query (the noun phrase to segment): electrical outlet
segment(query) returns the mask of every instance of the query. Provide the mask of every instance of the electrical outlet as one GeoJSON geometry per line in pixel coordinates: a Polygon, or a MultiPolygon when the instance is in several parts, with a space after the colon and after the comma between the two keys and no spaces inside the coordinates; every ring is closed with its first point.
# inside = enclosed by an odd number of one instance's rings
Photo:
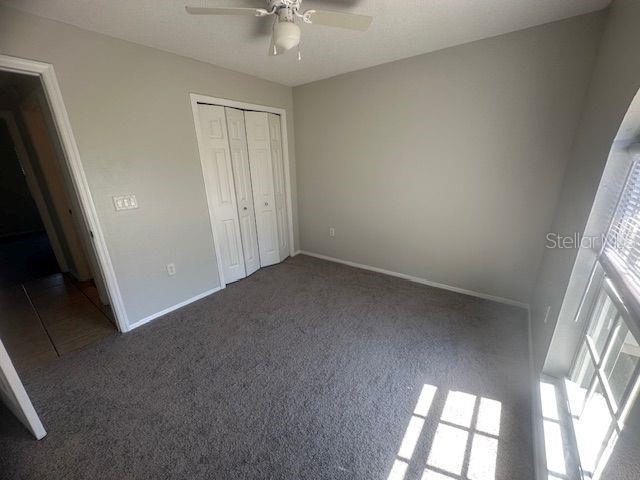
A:
{"type": "Polygon", "coordinates": [[[174,263],[170,263],[166,265],[166,269],[169,276],[172,276],[176,274],[176,268],[174,263]]]}
{"type": "Polygon", "coordinates": [[[330,227],[329,230],[329,236],[331,237],[335,237],[335,229],[334,227],[330,227]]]}

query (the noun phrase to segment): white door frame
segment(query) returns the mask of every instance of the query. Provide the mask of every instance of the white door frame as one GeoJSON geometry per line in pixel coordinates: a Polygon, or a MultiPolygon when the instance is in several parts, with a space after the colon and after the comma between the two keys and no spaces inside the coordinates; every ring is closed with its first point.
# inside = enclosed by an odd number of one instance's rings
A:
{"type": "Polygon", "coordinates": [[[0,70],[40,77],[64,154],[64,160],[69,171],[81,211],[92,237],[99,267],[106,284],[110,302],[118,328],[123,333],[130,329],[121,293],[107,247],[83,167],[78,149],[55,73],[53,65],[46,63],[19,58],[0,54],[0,70]]]}
{"type": "MultiPolygon", "coordinates": [[[[294,243],[292,202],[292,195],[291,180],[289,158],[289,146],[287,132],[287,118],[286,110],[282,108],[255,104],[194,93],[189,93],[198,144],[200,143],[200,125],[198,115],[198,103],[201,103],[235,108],[245,110],[251,110],[269,113],[274,113],[280,115],[281,119],[281,128],[283,151],[283,160],[285,171],[286,205],[287,203],[289,230],[289,252],[290,256],[295,256],[294,243]]],[[[215,245],[219,245],[218,240],[213,232],[214,246],[218,267],[221,289],[226,286],[221,267],[222,263],[218,249],[215,245]]]]}

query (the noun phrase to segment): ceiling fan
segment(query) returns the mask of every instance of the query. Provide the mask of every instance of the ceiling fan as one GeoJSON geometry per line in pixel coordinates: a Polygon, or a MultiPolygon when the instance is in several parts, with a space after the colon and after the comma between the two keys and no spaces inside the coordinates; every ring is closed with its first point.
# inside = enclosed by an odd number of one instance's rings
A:
{"type": "Polygon", "coordinates": [[[301,32],[300,28],[296,23],[296,19],[301,19],[303,23],[318,25],[323,25],[362,31],[366,31],[373,19],[369,16],[336,11],[331,11],[310,9],[303,11],[301,5],[302,0],[267,0],[266,8],[207,7],[197,7],[185,6],[186,12],[193,15],[238,15],[260,17],[274,16],[269,54],[273,56],[282,54],[298,45],[298,59],[300,59],[300,52],[299,47],[301,32]]]}

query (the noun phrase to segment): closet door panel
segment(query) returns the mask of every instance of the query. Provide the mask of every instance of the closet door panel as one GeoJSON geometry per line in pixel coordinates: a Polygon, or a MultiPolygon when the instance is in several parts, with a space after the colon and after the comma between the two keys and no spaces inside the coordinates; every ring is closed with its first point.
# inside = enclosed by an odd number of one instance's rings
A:
{"type": "Polygon", "coordinates": [[[274,191],[279,254],[280,262],[289,256],[289,237],[288,220],[286,204],[286,191],[284,174],[283,151],[280,116],[275,114],[269,114],[269,123],[271,150],[272,154],[274,191]]]}
{"type": "Polygon", "coordinates": [[[260,268],[260,261],[255,213],[252,190],[244,115],[242,110],[226,107],[225,111],[227,122],[230,149],[239,222],[246,275],[249,275],[260,268]]]}
{"type": "Polygon", "coordinates": [[[273,173],[273,165],[270,141],[268,114],[263,112],[254,112],[246,111],[245,118],[253,198],[255,210],[261,266],[267,266],[280,262],[278,243],[277,220],[273,173]]]}
{"type": "Polygon", "coordinates": [[[223,107],[200,104],[198,108],[200,126],[199,145],[211,222],[214,230],[217,243],[215,247],[219,252],[223,264],[222,271],[225,283],[231,283],[246,276],[236,200],[233,170],[230,153],[225,114],[223,107]]]}
{"type": "Polygon", "coordinates": [[[277,232],[275,226],[275,217],[273,209],[267,210],[265,209],[262,213],[260,220],[260,228],[263,232],[264,244],[264,249],[268,255],[277,258],[271,263],[278,263],[279,258],[275,257],[277,254],[277,245],[275,241],[277,237],[277,232]]]}

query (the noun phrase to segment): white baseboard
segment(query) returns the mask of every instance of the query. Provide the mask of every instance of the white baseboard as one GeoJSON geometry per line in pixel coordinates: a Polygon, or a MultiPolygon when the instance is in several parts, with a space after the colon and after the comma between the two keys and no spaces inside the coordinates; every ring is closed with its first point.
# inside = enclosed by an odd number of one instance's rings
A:
{"type": "Polygon", "coordinates": [[[221,290],[221,287],[216,287],[216,288],[209,290],[195,296],[177,304],[155,313],[135,322],[129,326],[128,331],[130,331],[143,325],[155,319],[187,305],[208,296],[221,290]]]}
{"type": "Polygon", "coordinates": [[[296,252],[295,250],[291,256],[294,257],[302,253],[302,251],[300,250],[296,250],[296,252]]]}
{"type": "Polygon", "coordinates": [[[505,298],[482,293],[469,290],[432,281],[418,277],[358,263],[307,251],[303,250],[298,250],[295,255],[302,254],[329,261],[388,275],[404,279],[412,282],[476,297],[522,308],[528,309],[529,305],[525,303],[505,298]]]}

